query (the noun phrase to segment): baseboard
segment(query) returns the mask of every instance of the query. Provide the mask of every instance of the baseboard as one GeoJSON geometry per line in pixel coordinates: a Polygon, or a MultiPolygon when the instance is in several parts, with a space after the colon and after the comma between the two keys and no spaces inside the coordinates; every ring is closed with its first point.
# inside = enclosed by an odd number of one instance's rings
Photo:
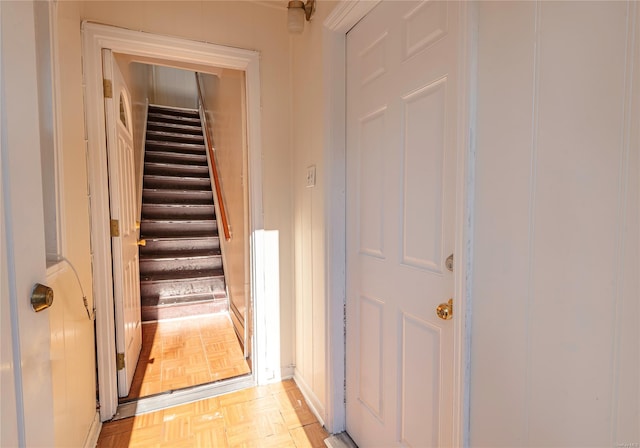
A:
{"type": "Polygon", "coordinates": [[[315,394],[304,380],[297,370],[295,370],[293,378],[304,397],[309,407],[320,423],[324,428],[325,424],[324,420],[325,414],[325,408],[315,394]]]}
{"type": "Polygon", "coordinates": [[[281,380],[285,380],[294,378],[294,367],[290,366],[286,366],[288,367],[281,367],[281,380]]]}
{"type": "Polygon", "coordinates": [[[96,412],[94,419],[90,427],[84,444],[84,448],[96,448],[98,440],[102,425],[100,418],[99,412],[96,412]]]}

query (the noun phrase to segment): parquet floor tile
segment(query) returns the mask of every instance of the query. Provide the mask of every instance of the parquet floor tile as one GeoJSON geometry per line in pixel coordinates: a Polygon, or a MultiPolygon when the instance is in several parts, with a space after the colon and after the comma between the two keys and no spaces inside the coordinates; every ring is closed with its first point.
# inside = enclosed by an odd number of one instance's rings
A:
{"type": "Polygon", "coordinates": [[[295,382],[288,380],[276,384],[252,388],[229,394],[104,424],[98,442],[97,448],[153,447],[162,448],[209,448],[325,448],[324,440],[328,435],[311,412],[295,382]]]}
{"type": "Polygon", "coordinates": [[[176,389],[198,385],[242,375],[250,372],[228,314],[220,314],[199,316],[192,318],[143,323],[143,345],[129,395],[120,401],[126,401],[176,389]]]}

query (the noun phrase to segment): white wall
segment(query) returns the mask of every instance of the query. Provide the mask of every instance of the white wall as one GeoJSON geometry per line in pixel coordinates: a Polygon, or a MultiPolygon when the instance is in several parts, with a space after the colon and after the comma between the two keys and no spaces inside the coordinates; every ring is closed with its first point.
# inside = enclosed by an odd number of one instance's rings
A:
{"type": "Polygon", "coordinates": [[[231,232],[231,240],[227,241],[222,236],[222,229],[220,226],[221,240],[225,262],[225,275],[230,298],[231,309],[244,332],[244,320],[246,313],[245,301],[249,290],[248,216],[246,135],[245,88],[245,77],[242,71],[224,69],[217,75],[201,74],[201,87],[206,107],[206,112],[215,151],[216,163],[219,171],[221,188],[231,232]]]}
{"type": "Polygon", "coordinates": [[[640,441],[639,406],[640,357],[638,180],[640,59],[637,4],[620,2],[487,2],[479,5],[477,144],[472,346],[470,446],[613,446],[640,441]]]}
{"type": "Polygon", "coordinates": [[[195,73],[191,71],[178,69],[171,67],[157,66],[152,66],[153,88],[152,103],[162,105],[186,108],[197,109],[198,105],[196,81],[195,80],[195,73]]]}
{"type": "Polygon", "coordinates": [[[324,149],[326,145],[323,122],[326,97],[323,84],[323,22],[335,6],[335,2],[317,2],[317,10],[311,21],[307,22],[303,34],[291,36],[291,61],[293,86],[291,133],[293,152],[293,164],[292,186],[294,194],[295,264],[296,380],[311,401],[322,420],[326,418],[327,393],[326,358],[326,308],[327,295],[325,289],[326,244],[324,227],[326,208],[332,205],[326,203],[326,192],[329,187],[325,182],[324,149]],[[306,187],[307,169],[310,165],[316,167],[316,187],[306,187]]]}

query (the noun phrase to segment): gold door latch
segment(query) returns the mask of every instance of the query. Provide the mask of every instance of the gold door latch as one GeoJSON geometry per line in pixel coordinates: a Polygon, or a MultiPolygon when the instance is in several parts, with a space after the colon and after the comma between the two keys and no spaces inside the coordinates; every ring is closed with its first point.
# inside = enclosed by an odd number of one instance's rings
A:
{"type": "Polygon", "coordinates": [[[453,315],[453,299],[449,299],[447,303],[443,303],[439,305],[436,309],[436,313],[438,317],[444,320],[448,320],[452,319],[453,315]]]}

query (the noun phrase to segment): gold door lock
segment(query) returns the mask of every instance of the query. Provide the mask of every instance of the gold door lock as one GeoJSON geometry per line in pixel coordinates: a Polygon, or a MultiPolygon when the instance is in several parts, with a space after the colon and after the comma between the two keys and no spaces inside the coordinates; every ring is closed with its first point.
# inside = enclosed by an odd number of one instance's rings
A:
{"type": "Polygon", "coordinates": [[[444,320],[448,320],[452,319],[453,315],[453,299],[449,299],[447,303],[443,303],[439,305],[436,309],[436,313],[438,317],[444,320]]]}

